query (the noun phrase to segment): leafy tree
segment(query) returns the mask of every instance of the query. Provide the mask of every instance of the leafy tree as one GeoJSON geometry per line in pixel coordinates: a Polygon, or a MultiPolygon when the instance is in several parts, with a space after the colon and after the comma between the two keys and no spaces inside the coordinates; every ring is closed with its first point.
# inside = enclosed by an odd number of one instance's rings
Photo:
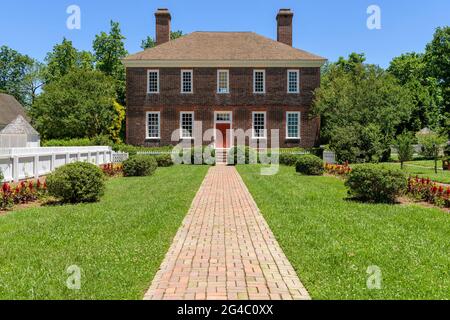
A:
{"type": "MultiPolygon", "coordinates": [[[[143,50],[157,46],[156,45],[156,41],[151,36],[147,36],[147,38],[141,42],[141,47],[143,50]]],[[[183,36],[183,32],[179,30],[177,31],[171,32],[170,35],[171,40],[174,40],[183,36]]]]}
{"type": "Polygon", "coordinates": [[[57,139],[72,138],[93,137],[105,134],[110,134],[110,128],[116,125],[117,112],[114,103],[116,96],[114,79],[98,71],[81,69],[76,69],[44,86],[44,91],[36,100],[30,111],[33,122],[36,128],[41,134],[44,139],[57,139]]]}
{"type": "Polygon", "coordinates": [[[49,83],[52,81],[57,80],[76,69],[82,69],[91,70],[93,67],[93,62],[94,60],[92,54],[86,51],[79,52],[73,45],[72,42],[64,37],[62,43],[54,46],[52,51],[48,53],[45,60],[47,64],[47,69],[45,75],[45,82],[49,83]]]}
{"type": "Polygon", "coordinates": [[[398,135],[395,142],[395,146],[398,152],[398,153],[399,160],[401,164],[401,168],[402,170],[404,166],[404,162],[409,161],[413,159],[414,150],[413,146],[414,140],[410,133],[406,132],[404,134],[398,135]]]}
{"type": "Polygon", "coordinates": [[[323,75],[321,88],[317,89],[313,108],[313,114],[320,115],[322,120],[322,138],[325,144],[329,142],[331,149],[337,152],[337,159],[362,162],[379,160],[388,158],[390,151],[389,147],[396,134],[397,128],[402,122],[408,121],[411,115],[411,100],[408,90],[404,89],[392,75],[374,65],[363,64],[363,55],[351,54],[348,60],[340,59],[338,63],[330,65],[327,73],[323,75]],[[351,147],[346,151],[344,145],[351,147]],[[341,134],[347,133],[348,137],[341,134]],[[380,157],[380,147],[382,151],[380,157]]]}
{"type": "Polygon", "coordinates": [[[94,55],[97,69],[109,76],[113,77],[116,81],[116,88],[119,104],[125,104],[125,85],[126,75],[125,68],[121,61],[128,53],[124,44],[125,37],[122,35],[119,23],[112,21],[110,23],[111,28],[109,33],[102,32],[98,35],[96,35],[93,44],[94,55]]]}
{"type": "Polygon", "coordinates": [[[393,59],[388,70],[391,74],[395,76],[404,87],[409,90],[413,102],[412,115],[409,121],[399,126],[398,131],[402,131],[407,130],[412,132],[416,132],[426,127],[434,129],[439,128],[442,124],[443,117],[442,112],[442,91],[437,80],[427,75],[427,66],[423,55],[415,53],[407,53],[393,59]]]}
{"type": "Polygon", "coordinates": [[[24,87],[27,94],[27,101],[29,101],[29,105],[33,104],[37,96],[38,92],[43,86],[45,83],[46,65],[40,62],[34,60],[32,65],[28,66],[24,80],[24,87]]]}
{"type": "Polygon", "coordinates": [[[118,102],[114,101],[113,105],[115,113],[110,127],[109,128],[109,133],[110,137],[113,142],[118,144],[122,142],[121,135],[121,134],[123,123],[125,119],[125,108],[121,105],[118,102]]]}
{"type": "Polygon", "coordinates": [[[435,173],[437,173],[437,163],[440,155],[447,141],[447,138],[437,133],[430,131],[431,132],[423,133],[419,132],[416,136],[417,136],[418,141],[422,148],[421,152],[422,156],[427,157],[425,158],[433,159],[435,163],[435,173]]]}
{"type": "Polygon", "coordinates": [[[29,56],[20,54],[20,53],[6,46],[0,46],[0,91],[13,95],[21,104],[25,105],[29,104],[28,96],[25,84],[28,70],[33,66],[34,62],[29,56]]]}

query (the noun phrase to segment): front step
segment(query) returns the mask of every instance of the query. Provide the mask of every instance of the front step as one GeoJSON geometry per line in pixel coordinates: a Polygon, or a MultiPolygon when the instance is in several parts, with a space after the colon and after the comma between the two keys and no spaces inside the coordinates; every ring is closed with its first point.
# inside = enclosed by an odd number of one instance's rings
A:
{"type": "Polygon", "coordinates": [[[227,161],[229,149],[217,149],[215,150],[216,164],[226,164],[229,162],[227,161]]]}

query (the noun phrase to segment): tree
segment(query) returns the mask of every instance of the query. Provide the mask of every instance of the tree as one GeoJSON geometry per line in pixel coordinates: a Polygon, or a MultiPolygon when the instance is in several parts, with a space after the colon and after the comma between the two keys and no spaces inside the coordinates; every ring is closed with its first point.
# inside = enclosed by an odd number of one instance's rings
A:
{"type": "Polygon", "coordinates": [[[46,65],[38,61],[34,60],[32,65],[28,66],[24,80],[24,87],[27,94],[27,101],[29,102],[29,106],[33,105],[34,102],[37,96],[38,92],[43,86],[45,82],[46,65]]]}
{"type": "Polygon", "coordinates": [[[73,45],[71,41],[64,38],[63,39],[62,43],[54,46],[52,51],[48,53],[45,59],[47,65],[47,69],[45,73],[45,83],[49,83],[62,77],[77,69],[81,69],[92,70],[94,58],[90,52],[84,51],[79,52],[73,45]]]}
{"type": "MultiPolygon", "coordinates": [[[[156,41],[151,36],[147,36],[147,38],[141,42],[141,48],[144,50],[150,48],[152,48],[156,46],[156,41]]],[[[183,32],[179,30],[178,31],[172,32],[171,31],[170,36],[171,40],[174,40],[183,36],[183,32]]]]}
{"type": "Polygon", "coordinates": [[[128,53],[124,44],[125,37],[121,33],[119,22],[110,21],[111,28],[109,33],[102,32],[98,35],[96,35],[93,44],[94,55],[96,64],[96,69],[101,71],[107,75],[113,77],[116,81],[116,88],[119,104],[125,104],[125,79],[126,77],[125,68],[121,61],[128,53]]]}
{"type": "Polygon", "coordinates": [[[348,60],[342,58],[336,63],[329,66],[328,72],[323,75],[321,88],[317,89],[312,113],[321,116],[322,122],[322,138],[324,143],[330,142],[330,146],[342,160],[354,160],[360,162],[383,160],[389,157],[390,145],[396,134],[398,126],[403,122],[408,121],[411,115],[411,100],[408,90],[404,89],[392,75],[376,66],[363,64],[363,55],[352,54],[348,60]],[[349,140],[339,132],[346,131],[342,128],[350,128],[355,131],[352,135],[352,155],[346,155],[352,159],[344,159],[338,154],[344,149],[339,147],[339,140],[349,140]],[[383,148],[380,156],[379,148],[383,148]]]}
{"type": "Polygon", "coordinates": [[[395,146],[398,152],[398,153],[399,160],[401,164],[401,168],[402,170],[404,166],[404,162],[409,161],[413,159],[414,150],[413,146],[414,140],[410,133],[406,132],[399,135],[398,135],[395,142],[395,146]]]}
{"type": "Polygon", "coordinates": [[[28,70],[33,66],[34,62],[29,56],[20,54],[20,53],[6,46],[0,46],[0,91],[13,95],[22,105],[29,105],[29,101],[27,98],[27,93],[25,83],[28,70]]]}
{"type": "Polygon", "coordinates": [[[121,135],[122,128],[126,113],[125,112],[125,108],[121,105],[118,102],[114,101],[113,106],[115,113],[110,127],[109,128],[109,135],[111,139],[113,142],[118,144],[122,142],[121,135]]]}
{"type": "Polygon", "coordinates": [[[427,158],[434,160],[435,164],[435,173],[437,173],[437,163],[440,155],[447,141],[447,138],[437,133],[431,131],[424,133],[420,132],[416,135],[419,143],[421,146],[421,155],[427,158]]]}
{"type": "Polygon", "coordinates": [[[114,103],[116,96],[114,79],[98,71],[79,69],[75,69],[59,79],[53,81],[45,86],[42,94],[38,96],[30,111],[33,123],[44,139],[77,138],[92,137],[111,133],[111,127],[116,126],[117,112],[114,103]]]}

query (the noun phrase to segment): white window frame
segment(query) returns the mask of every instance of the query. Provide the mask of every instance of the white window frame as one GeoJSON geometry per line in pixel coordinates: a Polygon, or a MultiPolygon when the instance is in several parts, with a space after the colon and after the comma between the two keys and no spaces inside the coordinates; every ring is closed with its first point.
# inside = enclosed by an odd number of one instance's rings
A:
{"type": "Polygon", "coordinates": [[[160,77],[159,70],[157,69],[153,69],[151,70],[147,70],[147,94],[159,94],[160,92],[160,77]],[[150,82],[149,84],[150,79],[149,77],[150,73],[156,73],[157,75],[157,91],[155,92],[150,92],[149,89],[150,89],[149,86],[150,82]]]}
{"type": "Polygon", "coordinates": [[[296,94],[300,93],[300,74],[299,70],[296,69],[292,69],[287,71],[287,92],[290,94],[296,94]],[[297,77],[297,82],[296,91],[290,91],[290,73],[296,73],[297,77]]]}
{"type": "Polygon", "coordinates": [[[297,112],[297,111],[295,112],[286,112],[286,140],[300,140],[301,138],[301,112],[297,112]],[[290,114],[294,114],[298,115],[298,129],[297,127],[298,136],[296,137],[289,137],[289,124],[288,119],[289,121],[289,115],[292,115],[290,114]]]}
{"type": "Polygon", "coordinates": [[[228,94],[230,93],[230,89],[229,84],[230,84],[229,71],[228,69],[220,69],[218,70],[217,71],[217,93],[220,94],[228,94]],[[226,73],[227,75],[227,85],[226,92],[221,92],[220,89],[220,73],[226,73]]]}
{"type": "Polygon", "coordinates": [[[267,112],[265,111],[256,111],[252,112],[252,139],[255,140],[262,140],[267,139],[267,112]],[[264,136],[262,137],[257,137],[255,134],[255,116],[258,114],[264,114],[264,136]]]}
{"type": "Polygon", "coordinates": [[[194,140],[195,122],[195,112],[191,111],[181,111],[180,114],[180,139],[185,140],[194,140]],[[192,136],[190,137],[186,137],[184,136],[183,123],[183,115],[186,114],[191,114],[192,116],[192,136]]]}
{"type": "Polygon", "coordinates": [[[149,112],[146,112],[146,119],[145,117],[146,123],[146,140],[160,140],[161,138],[161,113],[158,111],[153,111],[149,112]],[[152,114],[157,114],[158,116],[158,137],[150,137],[149,134],[149,115],[152,114]]]}
{"type": "Polygon", "coordinates": [[[181,93],[184,94],[192,94],[194,90],[194,79],[193,70],[191,69],[182,69],[180,73],[181,83],[181,93]],[[184,82],[183,75],[185,73],[190,73],[191,75],[191,90],[190,92],[184,91],[184,85],[183,87],[184,82]]]}
{"type": "Polygon", "coordinates": [[[253,93],[256,94],[265,94],[266,92],[266,70],[262,69],[257,69],[253,70],[253,93]],[[258,73],[261,72],[263,73],[263,91],[261,92],[256,92],[256,73],[258,73]]]}

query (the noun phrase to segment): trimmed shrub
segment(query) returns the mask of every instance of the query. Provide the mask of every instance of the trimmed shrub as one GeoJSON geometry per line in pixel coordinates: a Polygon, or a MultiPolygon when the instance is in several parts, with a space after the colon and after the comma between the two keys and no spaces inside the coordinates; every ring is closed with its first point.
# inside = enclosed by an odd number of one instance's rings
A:
{"type": "Polygon", "coordinates": [[[300,157],[300,155],[291,154],[287,153],[282,153],[284,154],[280,154],[279,161],[280,164],[288,166],[295,166],[300,157]]]}
{"type": "Polygon", "coordinates": [[[215,165],[215,161],[214,159],[215,155],[215,151],[212,147],[208,146],[202,146],[204,147],[199,147],[185,148],[179,151],[179,155],[182,160],[184,164],[197,165],[215,165]],[[186,164],[184,161],[184,155],[189,153],[190,159],[187,159],[186,164]],[[204,155],[206,154],[207,156],[204,155]]]}
{"type": "Polygon", "coordinates": [[[138,155],[130,158],[123,163],[123,170],[124,176],[128,177],[149,176],[153,174],[156,170],[158,165],[155,157],[142,155],[138,155]]]}
{"type": "Polygon", "coordinates": [[[70,203],[97,202],[104,193],[105,187],[105,177],[101,169],[93,164],[81,162],[77,162],[62,166],[49,175],[46,181],[49,194],[65,203],[70,203]]]}
{"type": "Polygon", "coordinates": [[[155,157],[155,158],[157,162],[157,166],[160,167],[169,167],[173,165],[171,154],[161,154],[156,156],[155,157]]]}
{"type": "Polygon", "coordinates": [[[235,146],[229,150],[228,157],[227,162],[228,160],[228,164],[232,165],[243,164],[250,164],[250,160],[257,159],[258,159],[258,156],[257,151],[247,146],[235,146]]]}
{"type": "Polygon", "coordinates": [[[387,168],[379,165],[371,164],[365,164],[363,165],[358,165],[353,168],[345,184],[349,189],[349,195],[359,200],[367,202],[384,203],[394,203],[397,197],[406,191],[407,187],[407,177],[401,170],[387,168]]]}
{"type": "Polygon", "coordinates": [[[306,175],[316,176],[323,175],[324,171],[324,165],[323,161],[319,157],[312,155],[303,155],[298,157],[298,159],[296,163],[296,171],[299,173],[306,175]]]}

